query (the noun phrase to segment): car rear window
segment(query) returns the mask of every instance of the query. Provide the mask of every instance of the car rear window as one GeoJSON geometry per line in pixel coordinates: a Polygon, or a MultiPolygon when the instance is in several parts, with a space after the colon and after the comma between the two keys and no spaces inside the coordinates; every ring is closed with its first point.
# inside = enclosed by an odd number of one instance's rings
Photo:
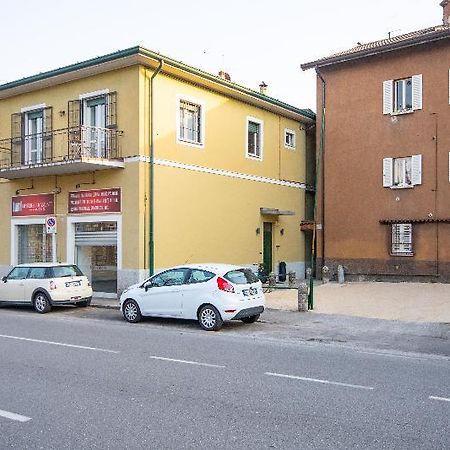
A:
{"type": "Polygon", "coordinates": [[[50,274],[53,270],[53,277],[56,278],[66,277],[77,276],[83,276],[83,274],[79,268],[75,265],[69,265],[67,266],[54,266],[50,272],[50,274]]]}
{"type": "Polygon", "coordinates": [[[234,284],[249,284],[254,283],[259,281],[259,280],[255,273],[250,269],[236,269],[238,270],[228,271],[223,277],[234,284]]]}

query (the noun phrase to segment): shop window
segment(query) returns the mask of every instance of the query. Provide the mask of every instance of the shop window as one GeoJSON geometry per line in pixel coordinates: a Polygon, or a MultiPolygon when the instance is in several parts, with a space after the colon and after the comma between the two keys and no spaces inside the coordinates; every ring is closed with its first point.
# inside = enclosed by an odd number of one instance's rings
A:
{"type": "Polygon", "coordinates": [[[19,247],[18,258],[18,264],[24,264],[38,262],[52,262],[52,234],[47,234],[46,232],[45,225],[39,224],[32,224],[30,225],[18,225],[18,243],[19,247]]]}

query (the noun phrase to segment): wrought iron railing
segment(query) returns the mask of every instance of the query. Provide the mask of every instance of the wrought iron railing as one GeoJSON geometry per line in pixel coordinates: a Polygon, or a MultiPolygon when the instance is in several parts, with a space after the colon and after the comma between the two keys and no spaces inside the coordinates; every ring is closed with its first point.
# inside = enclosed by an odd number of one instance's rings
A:
{"type": "Polygon", "coordinates": [[[117,159],[121,158],[121,154],[118,137],[123,133],[115,129],[111,129],[85,126],[68,128],[33,134],[20,137],[0,140],[0,168],[5,168],[64,161],[69,161],[86,158],[117,159]]]}

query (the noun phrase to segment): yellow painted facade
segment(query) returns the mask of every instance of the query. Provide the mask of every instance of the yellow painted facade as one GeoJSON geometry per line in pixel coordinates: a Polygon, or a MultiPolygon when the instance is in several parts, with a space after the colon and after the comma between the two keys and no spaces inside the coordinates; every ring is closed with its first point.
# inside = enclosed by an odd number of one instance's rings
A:
{"type": "MultiPolygon", "coordinates": [[[[149,216],[153,208],[155,270],[184,263],[209,262],[255,265],[263,261],[264,222],[272,223],[272,270],[277,272],[279,262],[286,262],[288,270],[296,270],[298,278],[303,275],[305,260],[305,241],[299,225],[304,216],[305,192],[306,128],[314,124],[314,119],[296,109],[251,92],[226,81],[166,61],[162,71],[154,77],[152,94],[150,80],[158,61],[137,51],[128,57],[119,55],[107,61],[101,60],[81,68],[51,73],[38,80],[30,79],[12,86],[0,85],[0,175],[10,179],[0,183],[0,208],[4,213],[0,222],[0,235],[4,238],[0,250],[0,267],[3,272],[21,259],[20,227],[35,223],[42,224],[47,216],[13,217],[10,209],[13,197],[54,192],[55,204],[54,214],[57,218],[56,260],[89,264],[100,273],[111,269],[111,257],[94,245],[86,245],[76,236],[78,223],[116,222],[117,237],[115,266],[117,291],[147,276],[149,268],[149,216]],[[70,153],[69,101],[79,98],[82,112],[86,101],[102,92],[116,92],[116,120],[120,146],[119,166],[100,167],[87,159],[78,173],[66,173],[74,157],[64,154],[66,146],[70,153]],[[11,115],[22,113],[22,131],[30,106],[52,107],[53,159],[35,164],[20,164],[33,168],[22,177],[18,168],[7,162],[12,151],[11,115]],[[70,214],[68,210],[69,192],[86,191],[111,188],[121,188],[121,211],[113,213],[70,214]],[[200,110],[201,146],[180,141],[180,101],[192,104],[200,110]],[[260,123],[261,159],[249,157],[247,153],[248,120],[260,123]],[[150,146],[152,125],[154,138],[154,204],[150,206],[150,146]],[[285,130],[295,133],[295,148],[285,146],[285,130]],[[93,253],[109,262],[102,263],[89,261],[93,253]],[[56,130],[64,130],[61,136],[68,136],[69,143],[58,138],[56,130]],[[150,96],[153,95],[153,125],[150,119],[150,96]],[[261,214],[261,208],[271,208],[271,215],[261,214]]],[[[100,282],[95,290],[102,291],[100,282]]]]}

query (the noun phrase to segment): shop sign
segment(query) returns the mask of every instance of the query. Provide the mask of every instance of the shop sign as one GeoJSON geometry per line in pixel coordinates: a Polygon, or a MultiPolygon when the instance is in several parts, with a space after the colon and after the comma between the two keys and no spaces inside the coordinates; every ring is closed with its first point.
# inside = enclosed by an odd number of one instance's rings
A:
{"type": "Polygon", "coordinates": [[[41,194],[21,195],[12,197],[12,216],[15,217],[29,216],[54,215],[54,193],[49,194],[41,194]]]}
{"type": "Polygon", "coordinates": [[[69,192],[69,197],[68,212],[71,214],[88,214],[121,212],[121,188],[109,188],[107,189],[98,189],[83,191],[79,191],[69,192]]]}

